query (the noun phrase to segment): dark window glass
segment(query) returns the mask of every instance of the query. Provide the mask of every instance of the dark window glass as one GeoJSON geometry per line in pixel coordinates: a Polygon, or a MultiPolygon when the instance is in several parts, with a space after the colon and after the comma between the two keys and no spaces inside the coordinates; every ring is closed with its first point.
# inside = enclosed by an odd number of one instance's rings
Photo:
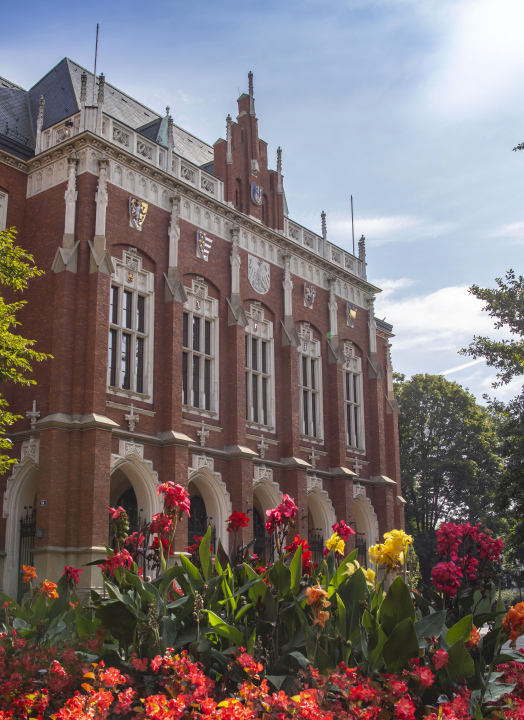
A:
{"type": "Polygon", "coordinates": [[[189,332],[188,327],[189,321],[189,317],[188,313],[183,313],[183,347],[189,348],[189,339],[188,334],[189,332]]]}
{"type": "Polygon", "coordinates": [[[267,386],[268,380],[264,376],[262,379],[262,420],[263,424],[268,425],[267,418],[267,386]]]}
{"type": "Polygon", "coordinates": [[[206,355],[211,355],[211,322],[206,320],[205,323],[205,350],[204,350],[206,355]]]}
{"type": "Polygon", "coordinates": [[[210,411],[211,387],[211,361],[206,358],[204,366],[204,382],[205,404],[205,409],[210,411]]]}
{"type": "Polygon", "coordinates": [[[132,336],[124,333],[122,336],[122,356],[121,360],[122,380],[122,388],[127,389],[131,389],[131,342],[132,336]]]}
{"type": "Polygon", "coordinates": [[[254,338],[252,338],[252,366],[251,366],[253,370],[258,370],[258,340],[254,338]]]}
{"type": "Polygon", "coordinates": [[[193,407],[200,407],[199,379],[200,375],[200,356],[193,356],[193,407]]]}
{"type": "Polygon", "coordinates": [[[302,383],[303,387],[308,387],[307,374],[307,361],[306,357],[302,357],[302,383]]]}
{"type": "Polygon", "coordinates": [[[303,410],[304,430],[304,434],[309,435],[309,425],[308,392],[305,390],[303,390],[303,410]]]}
{"type": "Polygon", "coordinates": [[[123,296],[123,326],[127,328],[131,329],[132,325],[132,293],[128,291],[124,291],[123,296]]]}
{"type": "Polygon", "coordinates": [[[193,351],[200,351],[200,317],[193,317],[193,351]]]}
{"type": "Polygon", "coordinates": [[[351,425],[352,421],[352,409],[350,405],[346,405],[346,410],[347,432],[348,437],[347,441],[350,446],[352,443],[352,429],[351,425]]]}
{"type": "Polygon", "coordinates": [[[249,422],[251,419],[251,414],[249,410],[249,374],[247,371],[245,374],[246,385],[245,389],[246,405],[246,418],[249,422]]]}
{"type": "Polygon", "coordinates": [[[248,363],[249,357],[249,337],[246,333],[245,338],[245,367],[248,368],[249,366],[249,361],[248,363]]]}
{"type": "Polygon", "coordinates": [[[262,341],[261,345],[262,357],[262,373],[267,374],[267,343],[262,341]]]}
{"type": "Polygon", "coordinates": [[[346,400],[349,401],[350,399],[350,374],[348,373],[346,373],[346,384],[345,382],[346,388],[346,400]]]}
{"type": "Polygon", "coordinates": [[[253,417],[253,421],[257,423],[259,422],[259,416],[258,409],[259,411],[258,398],[258,376],[253,374],[252,379],[252,395],[253,417]]]}
{"type": "Polygon", "coordinates": [[[355,443],[358,448],[359,446],[359,436],[358,415],[358,407],[355,406],[353,409],[354,411],[354,423],[355,443]]]}
{"type": "Polygon", "coordinates": [[[359,403],[358,392],[357,375],[353,375],[353,400],[355,403],[359,403]]]}
{"type": "Polygon", "coordinates": [[[139,295],[137,298],[137,331],[141,333],[145,333],[145,297],[139,295]]]}
{"type": "Polygon", "coordinates": [[[143,369],[144,361],[143,357],[144,345],[144,338],[137,338],[136,343],[136,391],[143,394],[144,380],[144,374],[143,369]]]}
{"type": "Polygon", "coordinates": [[[188,404],[188,353],[184,352],[182,360],[182,373],[183,389],[182,387],[183,393],[183,404],[186,405],[188,404]]]}
{"type": "Polygon", "coordinates": [[[311,395],[312,407],[311,413],[312,415],[313,436],[317,438],[317,421],[316,414],[317,416],[316,409],[316,394],[312,393],[311,395]]]}
{"type": "Polygon", "coordinates": [[[110,386],[116,386],[117,356],[117,330],[109,330],[109,358],[110,380],[110,386]]]}
{"type": "Polygon", "coordinates": [[[316,389],[316,362],[312,358],[311,363],[311,387],[312,389],[316,389]]]}
{"type": "Polygon", "coordinates": [[[111,304],[110,313],[111,323],[118,324],[118,303],[119,287],[111,287],[111,304]]]}

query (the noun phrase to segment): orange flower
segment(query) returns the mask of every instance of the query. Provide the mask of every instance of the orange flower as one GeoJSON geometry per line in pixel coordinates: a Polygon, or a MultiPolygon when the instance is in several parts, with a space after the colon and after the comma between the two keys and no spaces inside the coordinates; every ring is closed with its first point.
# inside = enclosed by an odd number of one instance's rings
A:
{"type": "Polygon", "coordinates": [[[69,603],[70,607],[74,609],[75,608],[77,607],[79,603],[78,602],[74,603],[73,604],[70,600],[69,603]]]}
{"type": "Polygon", "coordinates": [[[328,593],[324,590],[317,584],[316,586],[310,587],[306,589],[306,601],[308,605],[315,605],[325,607],[331,604],[327,599],[328,593]]]}
{"type": "Polygon", "coordinates": [[[481,638],[481,636],[477,629],[475,625],[473,625],[470,638],[465,644],[466,648],[471,648],[475,646],[480,642],[481,638]]]}
{"type": "Polygon", "coordinates": [[[57,585],[49,581],[45,580],[42,584],[41,593],[51,598],[58,598],[59,596],[57,590],[57,585]]]}
{"type": "Polygon", "coordinates": [[[6,609],[7,608],[12,604],[11,601],[6,601],[2,604],[2,608],[6,609]]]}
{"type": "Polygon", "coordinates": [[[27,566],[23,565],[23,582],[25,583],[29,583],[31,579],[37,579],[37,576],[35,568],[31,566],[27,566]]]}
{"type": "Polygon", "coordinates": [[[524,601],[511,608],[508,612],[502,623],[502,629],[507,634],[511,641],[509,646],[513,649],[516,649],[516,639],[522,634],[524,627],[524,601]]]}
{"type": "Polygon", "coordinates": [[[321,628],[325,628],[325,622],[328,620],[329,616],[329,612],[325,611],[318,611],[318,614],[313,623],[314,625],[319,624],[321,628]]]}

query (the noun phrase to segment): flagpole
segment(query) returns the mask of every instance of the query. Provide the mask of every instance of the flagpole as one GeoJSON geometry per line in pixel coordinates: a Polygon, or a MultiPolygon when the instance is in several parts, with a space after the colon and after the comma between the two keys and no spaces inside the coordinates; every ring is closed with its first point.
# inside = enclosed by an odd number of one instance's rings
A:
{"type": "Polygon", "coordinates": [[[99,25],[97,22],[96,33],[95,58],[94,67],[94,71],[93,92],[93,107],[95,103],[95,97],[96,77],[97,57],[98,43],[99,29],[99,25]]]}
{"type": "Polygon", "coordinates": [[[355,256],[355,245],[354,230],[353,211],[353,198],[351,194],[351,212],[352,230],[352,234],[353,252],[353,256],[355,256]]]}

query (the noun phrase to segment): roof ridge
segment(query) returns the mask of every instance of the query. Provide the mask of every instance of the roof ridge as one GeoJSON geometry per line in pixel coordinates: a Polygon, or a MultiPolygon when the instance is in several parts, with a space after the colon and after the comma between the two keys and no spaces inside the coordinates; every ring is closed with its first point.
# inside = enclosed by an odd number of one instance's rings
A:
{"type": "Polygon", "coordinates": [[[6,78],[2,76],[0,76],[0,82],[4,81],[10,85],[12,87],[6,88],[3,89],[17,89],[27,93],[28,91],[23,88],[15,83],[6,78]]]}

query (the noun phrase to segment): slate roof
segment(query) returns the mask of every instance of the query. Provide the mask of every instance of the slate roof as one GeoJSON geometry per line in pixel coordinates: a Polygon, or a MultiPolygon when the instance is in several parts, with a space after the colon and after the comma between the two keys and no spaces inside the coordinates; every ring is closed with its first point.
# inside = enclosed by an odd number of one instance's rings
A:
{"type": "MultiPolygon", "coordinates": [[[[22,157],[21,152],[25,149],[25,156],[31,156],[34,150],[39,96],[43,95],[45,99],[43,130],[79,112],[80,102],[81,76],[85,69],[87,76],[87,105],[93,103],[93,74],[68,58],[64,58],[27,92],[8,80],[0,77],[0,133],[2,145],[10,144],[10,151],[14,152],[15,129],[21,149],[15,153],[22,157]],[[10,133],[5,134],[6,123],[10,133]]],[[[105,82],[104,111],[115,119],[167,148],[167,119],[110,84],[105,82]]],[[[213,161],[213,147],[174,124],[175,151],[197,166],[213,161]]],[[[95,104],[98,96],[98,81],[95,87],[95,104]]]]}

